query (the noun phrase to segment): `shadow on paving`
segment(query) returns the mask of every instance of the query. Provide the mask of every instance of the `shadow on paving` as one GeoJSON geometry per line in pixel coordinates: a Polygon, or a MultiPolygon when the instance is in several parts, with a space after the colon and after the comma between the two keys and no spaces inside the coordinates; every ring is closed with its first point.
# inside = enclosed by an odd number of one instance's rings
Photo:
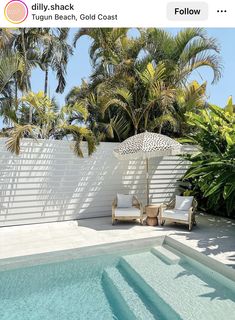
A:
{"type": "Polygon", "coordinates": [[[174,231],[171,235],[178,236],[185,236],[185,240],[190,240],[197,241],[197,246],[201,252],[209,256],[215,256],[219,254],[227,254],[227,259],[231,261],[231,264],[226,265],[230,266],[235,269],[235,263],[234,265],[235,257],[235,221],[219,217],[207,216],[200,219],[198,224],[191,232],[183,233],[178,233],[174,231]]]}

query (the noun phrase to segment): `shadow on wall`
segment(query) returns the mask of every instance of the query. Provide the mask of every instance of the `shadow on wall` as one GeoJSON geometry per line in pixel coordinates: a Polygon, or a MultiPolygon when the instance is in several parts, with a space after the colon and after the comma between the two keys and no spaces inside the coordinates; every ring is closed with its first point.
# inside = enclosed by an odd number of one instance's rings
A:
{"type": "MultiPolygon", "coordinates": [[[[144,160],[119,161],[114,157],[112,152],[117,143],[101,143],[96,152],[91,157],[77,158],[72,152],[68,141],[41,140],[37,142],[30,139],[25,139],[22,144],[21,154],[17,156],[10,154],[5,147],[5,139],[0,139],[0,226],[36,223],[77,219],[111,215],[111,204],[117,192],[135,194],[145,205],[146,201],[146,186],[145,165],[144,160]]],[[[150,186],[151,199],[153,203],[168,201],[175,192],[176,180],[181,176],[185,169],[177,157],[151,159],[150,186]]]]}

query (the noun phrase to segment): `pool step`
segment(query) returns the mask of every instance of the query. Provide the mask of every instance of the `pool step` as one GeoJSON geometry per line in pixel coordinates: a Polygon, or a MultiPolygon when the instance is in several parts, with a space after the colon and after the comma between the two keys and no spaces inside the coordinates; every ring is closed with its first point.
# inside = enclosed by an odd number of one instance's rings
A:
{"type": "Polygon", "coordinates": [[[152,304],[156,306],[163,316],[162,319],[166,319],[177,320],[181,319],[186,320],[206,320],[225,319],[224,314],[226,310],[226,315],[231,315],[231,317],[227,316],[226,319],[232,320],[235,308],[235,304],[234,300],[228,297],[219,284],[208,285],[207,281],[197,270],[191,269],[184,263],[167,264],[159,257],[151,252],[140,253],[124,256],[120,259],[119,266],[126,278],[131,280],[135,285],[152,304]],[[210,308],[207,307],[209,303],[210,308]]]}
{"type": "Polygon", "coordinates": [[[163,270],[172,266],[168,265],[155,255],[149,251],[145,253],[135,254],[122,257],[119,262],[118,266],[124,276],[138,289],[148,302],[156,311],[154,314],[158,315],[158,319],[163,319],[180,320],[182,319],[161,295],[161,289],[168,291],[167,280],[163,288],[162,284],[161,275],[158,271],[160,266],[163,270]],[[159,287],[157,288],[151,284],[155,282],[156,278],[160,280],[159,287]]]}
{"type": "Polygon", "coordinates": [[[128,283],[116,267],[111,267],[104,270],[102,279],[104,284],[104,287],[106,291],[106,297],[111,295],[112,299],[112,303],[117,310],[118,308],[117,314],[118,312],[118,318],[132,320],[136,319],[141,320],[154,320],[158,319],[149,311],[144,303],[141,299],[138,294],[128,283]],[[120,314],[120,309],[123,314],[120,314]]]}
{"type": "Polygon", "coordinates": [[[158,256],[168,263],[171,264],[176,264],[180,261],[180,257],[176,255],[172,252],[168,250],[162,246],[156,246],[152,248],[151,251],[154,255],[158,256]]]}

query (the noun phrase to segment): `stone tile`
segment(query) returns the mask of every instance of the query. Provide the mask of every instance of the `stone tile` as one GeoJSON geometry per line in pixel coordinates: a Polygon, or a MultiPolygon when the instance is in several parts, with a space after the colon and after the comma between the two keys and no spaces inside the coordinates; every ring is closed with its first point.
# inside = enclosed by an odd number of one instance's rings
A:
{"type": "Polygon", "coordinates": [[[159,226],[156,227],[142,226],[137,223],[121,222],[112,227],[110,217],[99,218],[74,221],[40,224],[0,228],[0,259],[41,253],[46,252],[91,246],[129,240],[148,238],[167,235],[211,257],[235,268],[235,221],[227,219],[211,216],[201,215],[198,218],[198,224],[190,233],[185,225],[167,224],[163,227],[159,226]]]}

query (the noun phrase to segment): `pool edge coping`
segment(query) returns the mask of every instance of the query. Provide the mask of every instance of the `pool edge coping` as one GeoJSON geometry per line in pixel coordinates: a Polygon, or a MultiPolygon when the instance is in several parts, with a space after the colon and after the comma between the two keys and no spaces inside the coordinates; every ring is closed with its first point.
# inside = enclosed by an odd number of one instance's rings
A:
{"type": "Polygon", "coordinates": [[[169,236],[165,236],[163,241],[163,245],[164,244],[168,245],[174,249],[175,249],[186,255],[197,262],[200,263],[216,272],[235,282],[235,270],[231,267],[195,249],[169,236]]]}
{"type": "Polygon", "coordinates": [[[231,267],[183,243],[168,235],[158,236],[149,238],[135,239],[101,244],[69,249],[46,252],[28,255],[0,259],[0,272],[20,268],[53,263],[57,263],[70,260],[93,257],[107,254],[111,255],[119,252],[124,252],[125,246],[128,246],[128,250],[135,252],[136,249],[144,249],[159,245],[168,245],[178,251],[199,263],[200,263],[216,272],[234,282],[235,282],[235,270],[231,267]]]}
{"type": "Polygon", "coordinates": [[[107,254],[113,254],[118,250],[123,251],[124,245],[128,245],[128,249],[133,250],[137,248],[137,243],[139,249],[144,249],[156,245],[156,244],[161,245],[163,244],[165,236],[156,236],[156,237],[137,239],[127,240],[115,242],[81,247],[69,249],[52,251],[33,254],[0,259],[0,272],[3,271],[23,267],[37,265],[42,264],[53,263],[76,259],[93,257],[102,255],[107,254]]]}

